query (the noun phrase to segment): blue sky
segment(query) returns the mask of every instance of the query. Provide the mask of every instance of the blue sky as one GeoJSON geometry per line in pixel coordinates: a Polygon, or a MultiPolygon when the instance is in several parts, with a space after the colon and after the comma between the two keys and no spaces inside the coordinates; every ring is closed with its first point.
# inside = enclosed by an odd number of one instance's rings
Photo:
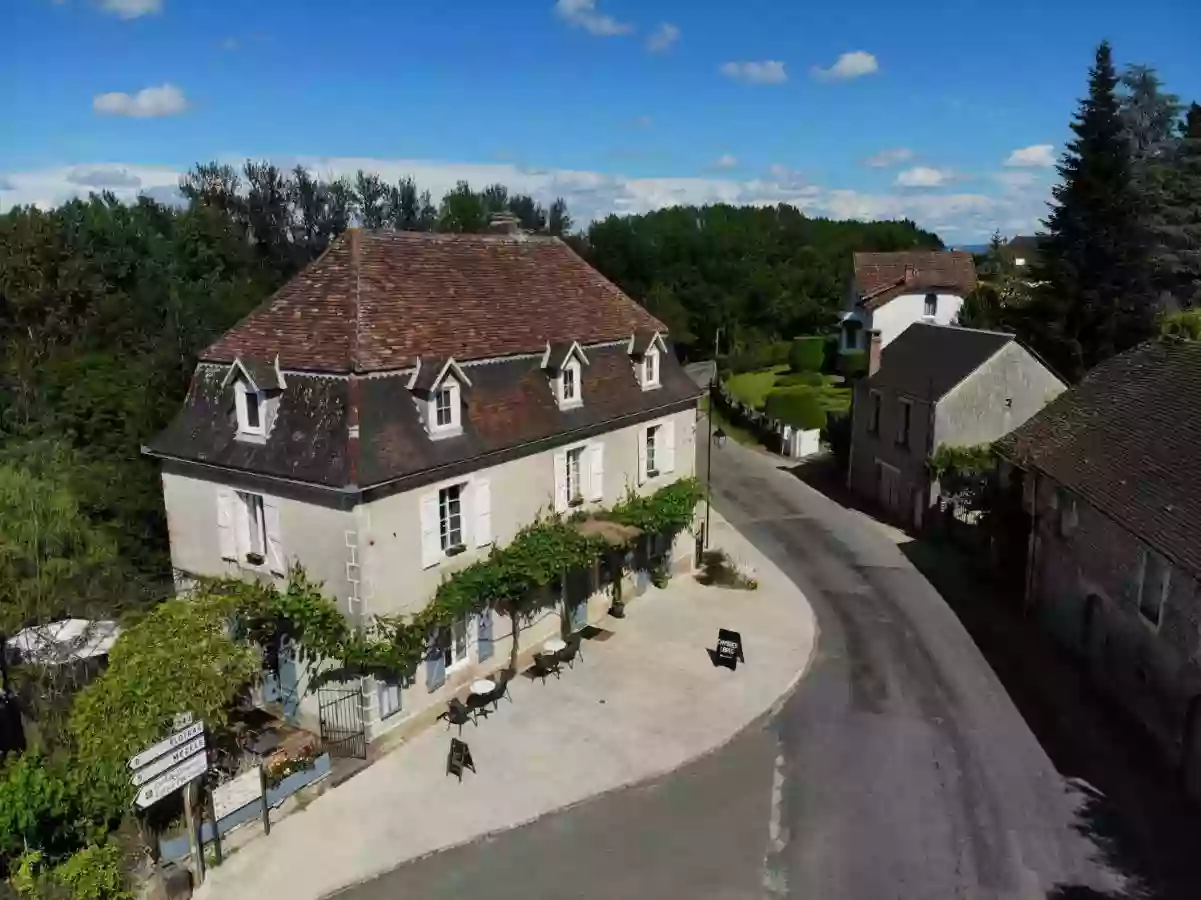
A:
{"type": "Polygon", "coordinates": [[[0,30],[8,37],[0,68],[0,208],[29,201],[47,204],[99,186],[166,197],[179,172],[198,160],[265,157],[335,175],[369,167],[392,179],[411,172],[437,195],[459,178],[567,198],[577,219],[680,202],[793,202],[815,215],[913,217],[951,243],[978,241],[997,228],[1007,233],[1030,230],[1041,215],[1058,156],[1097,41],[1109,36],[1120,61],[1155,65],[1171,91],[1201,101],[1201,5],[1194,0],[1143,0],[1136,14],[1115,0],[1011,0],[1005,4],[952,0],[907,4],[874,0],[822,5],[780,0],[537,0],[434,2],[342,0],[337,5],[263,0],[0,0],[0,30]]]}

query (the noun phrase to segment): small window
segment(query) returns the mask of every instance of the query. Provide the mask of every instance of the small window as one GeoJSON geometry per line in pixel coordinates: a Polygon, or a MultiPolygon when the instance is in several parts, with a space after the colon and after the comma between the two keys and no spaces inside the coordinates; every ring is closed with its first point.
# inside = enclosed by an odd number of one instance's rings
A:
{"type": "Polygon", "coordinates": [[[1144,619],[1152,625],[1158,626],[1161,620],[1163,608],[1170,587],[1170,565],[1166,559],[1154,552],[1143,550],[1140,565],[1139,610],[1144,619]]]}
{"type": "Polygon", "coordinates": [[[646,434],[646,468],[648,477],[653,477],[658,474],[657,446],[658,442],[658,436],[661,426],[655,426],[647,427],[646,434]]]}
{"type": "Polygon", "coordinates": [[[647,353],[643,361],[643,383],[644,387],[648,387],[657,385],[659,381],[658,362],[658,351],[651,350],[647,353]]]}
{"type": "Polygon", "coordinates": [[[442,488],[439,492],[439,507],[441,547],[444,552],[449,552],[463,545],[462,522],[462,485],[457,484],[442,488]]]}
{"type": "Polygon", "coordinates": [[[924,308],[924,316],[933,317],[937,315],[938,298],[936,294],[930,293],[925,295],[924,308]]]}
{"type": "Polygon", "coordinates": [[[235,403],[239,433],[253,435],[264,435],[262,401],[260,394],[244,382],[240,381],[236,385],[235,403]]]}
{"type": "Polygon", "coordinates": [[[238,491],[237,494],[243,508],[242,551],[246,561],[259,566],[264,562],[266,549],[265,536],[265,524],[263,496],[256,494],[238,491]]]}
{"type": "Polygon", "coordinates": [[[910,441],[910,429],[912,405],[908,400],[901,400],[899,403],[899,419],[896,440],[897,446],[909,447],[910,441]]]}
{"type": "Polygon", "coordinates": [[[871,401],[869,423],[869,429],[870,433],[879,434],[882,401],[882,397],[879,392],[873,391],[870,394],[871,401]]]}
{"type": "Polygon", "coordinates": [[[452,623],[449,634],[443,646],[443,662],[447,668],[466,662],[468,658],[467,622],[465,618],[452,623]]]}
{"type": "Polygon", "coordinates": [[[566,477],[567,499],[569,505],[577,505],[583,502],[582,472],[585,447],[578,447],[567,451],[566,458],[566,477]]]}
{"type": "Polygon", "coordinates": [[[387,719],[401,710],[401,692],[399,683],[394,679],[377,678],[377,694],[379,706],[379,719],[387,719]]]}
{"type": "Polygon", "coordinates": [[[436,399],[436,423],[437,427],[450,427],[453,423],[452,390],[448,387],[444,387],[437,392],[436,399]]]}
{"type": "Polygon", "coordinates": [[[1078,516],[1076,500],[1072,495],[1061,489],[1057,489],[1056,493],[1059,516],[1059,531],[1061,536],[1066,537],[1070,536],[1074,531],[1078,522],[1078,516]]]}
{"type": "Polygon", "coordinates": [[[460,386],[453,377],[447,377],[429,399],[429,428],[432,433],[456,433],[461,425],[460,402],[460,386]]]}
{"type": "Polygon", "coordinates": [[[576,379],[577,373],[574,367],[569,366],[562,371],[562,399],[566,402],[570,402],[575,400],[577,396],[577,390],[576,379]]]}

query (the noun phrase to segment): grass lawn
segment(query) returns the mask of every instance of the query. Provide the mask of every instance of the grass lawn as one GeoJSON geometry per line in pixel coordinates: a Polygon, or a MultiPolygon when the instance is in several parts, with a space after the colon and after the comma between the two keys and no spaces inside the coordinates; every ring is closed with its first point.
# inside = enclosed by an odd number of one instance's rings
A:
{"type": "MultiPolygon", "coordinates": [[[[731,376],[726,383],[728,390],[743,402],[757,408],[762,408],[768,393],[774,388],[778,377],[787,373],[790,369],[786,364],[766,369],[752,371],[731,376]]],[[[816,395],[820,404],[825,411],[837,413],[848,411],[850,404],[850,388],[835,386],[833,376],[826,376],[827,382],[825,386],[810,388],[816,395]]]]}

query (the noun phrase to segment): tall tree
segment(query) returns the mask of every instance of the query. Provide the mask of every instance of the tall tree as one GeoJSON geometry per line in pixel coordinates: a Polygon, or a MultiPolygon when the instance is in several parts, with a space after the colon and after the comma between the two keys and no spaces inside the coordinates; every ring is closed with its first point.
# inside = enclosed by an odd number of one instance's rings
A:
{"type": "Polygon", "coordinates": [[[371,229],[382,228],[387,220],[389,189],[377,173],[367,173],[361,169],[356,174],[354,186],[358,207],[359,220],[363,227],[371,229]]]}
{"type": "Polygon", "coordinates": [[[1151,280],[1151,262],[1140,196],[1133,183],[1131,147],[1124,126],[1116,91],[1118,82],[1108,41],[1098,46],[1090,73],[1088,96],[1082,101],[1071,127],[1075,134],[1057,167],[1062,180],[1055,188],[1035,281],[1042,283],[1022,329],[1026,339],[1069,379],[1076,381],[1093,365],[1149,337],[1154,331],[1156,305],[1151,280]]]}
{"type": "Polygon", "coordinates": [[[1152,223],[1152,231],[1156,242],[1157,270],[1161,284],[1171,297],[1172,305],[1179,307],[1201,307],[1201,105],[1192,103],[1179,130],[1179,138],[1168,159],[1156,171],[1157,196],[1161,197],[1160,214],[1152,223]]]}
{"type": "Polygon", "coordinates": [[[556,198],[550,207],[548,215],[547,228],[548,233],[554,236],[565,236],[571,232],[573,224],[572,218],[568,212],[566,201],[562,198],[556,198]]]}
{"type": "Polygon", "coordinates": [[[410,177],[405,177],[400,179],[397,185],[391,189],[389,200],[388,219],[393,228],[400,230],[417,230],[420,213],[420,205],[416,182],[410,177]]]}
{"type": "Polygon", "coordinates": [[[265,161],[258,162],[248,160],[242,170],[248,187],[245,200],[247,221],[251,235],[265,260],[276,270],[286,275],[292,274],[301,262],[294,253],[291,240],[292,218],[291,196],[294,190],[285,175],[272,163],[265,161]]]}
{"type": "Polygon", "coordinates": [[[540,232],[546,227],[546,213],[542,206],[535,201],[531,196],[523,194],[516,194],[509,197],[508,208],[509,212],[516,216],[522,228],[529,231],[540,232]]]}
{"type": "Polygon", "coordinates": [[[485,231],[488,221],[482,195],[474,192],[466,181],[459,181],[454,188],[444,195],[438,214],[437,230],[444,232],[479,233],[485,231]]]}
{"type": "Polygon", "coordinates": [[[1122,74],[1120,99],[1123,128],[1131,146],[1131,156],[1136,175],[1141,167],[1168,154],[1177,138],[1177,125],[1182,109],[1179,97],[1163,90],[1162,83],[1154,69],[1144,65],[1130,65],[1122,74]]]}

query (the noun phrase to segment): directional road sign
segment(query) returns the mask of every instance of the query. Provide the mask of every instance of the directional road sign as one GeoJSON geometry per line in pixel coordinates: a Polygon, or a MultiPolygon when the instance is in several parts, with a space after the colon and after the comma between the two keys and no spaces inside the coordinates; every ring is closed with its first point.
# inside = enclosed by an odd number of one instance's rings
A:
{"type": "Polygon", "coordinates": [[[199,754],[191,757],[162,775],[144,785],[135,798],[136,805],[140,808],[145,808],[162,799],[174,791],[184,786],[190,781],[206,772],[208,763],[206,754],[199,754]]]}
{"type": "Polygon", "coordinates": [[[143,784],[158,776],[192,756],[205,750],[206,744],[205,735],[200,736],[168,753],[160,757],[133,773],[132,782],[135,787],[143,784]]]}
{"type": "Polygon", "coordinates": [[[137,770],[161,756],[185,744],[202,735],[204,731],[204,722],[197,722],[179,731],[162,741],[131,757],[128,761],[129,770],[137,770]]]}

